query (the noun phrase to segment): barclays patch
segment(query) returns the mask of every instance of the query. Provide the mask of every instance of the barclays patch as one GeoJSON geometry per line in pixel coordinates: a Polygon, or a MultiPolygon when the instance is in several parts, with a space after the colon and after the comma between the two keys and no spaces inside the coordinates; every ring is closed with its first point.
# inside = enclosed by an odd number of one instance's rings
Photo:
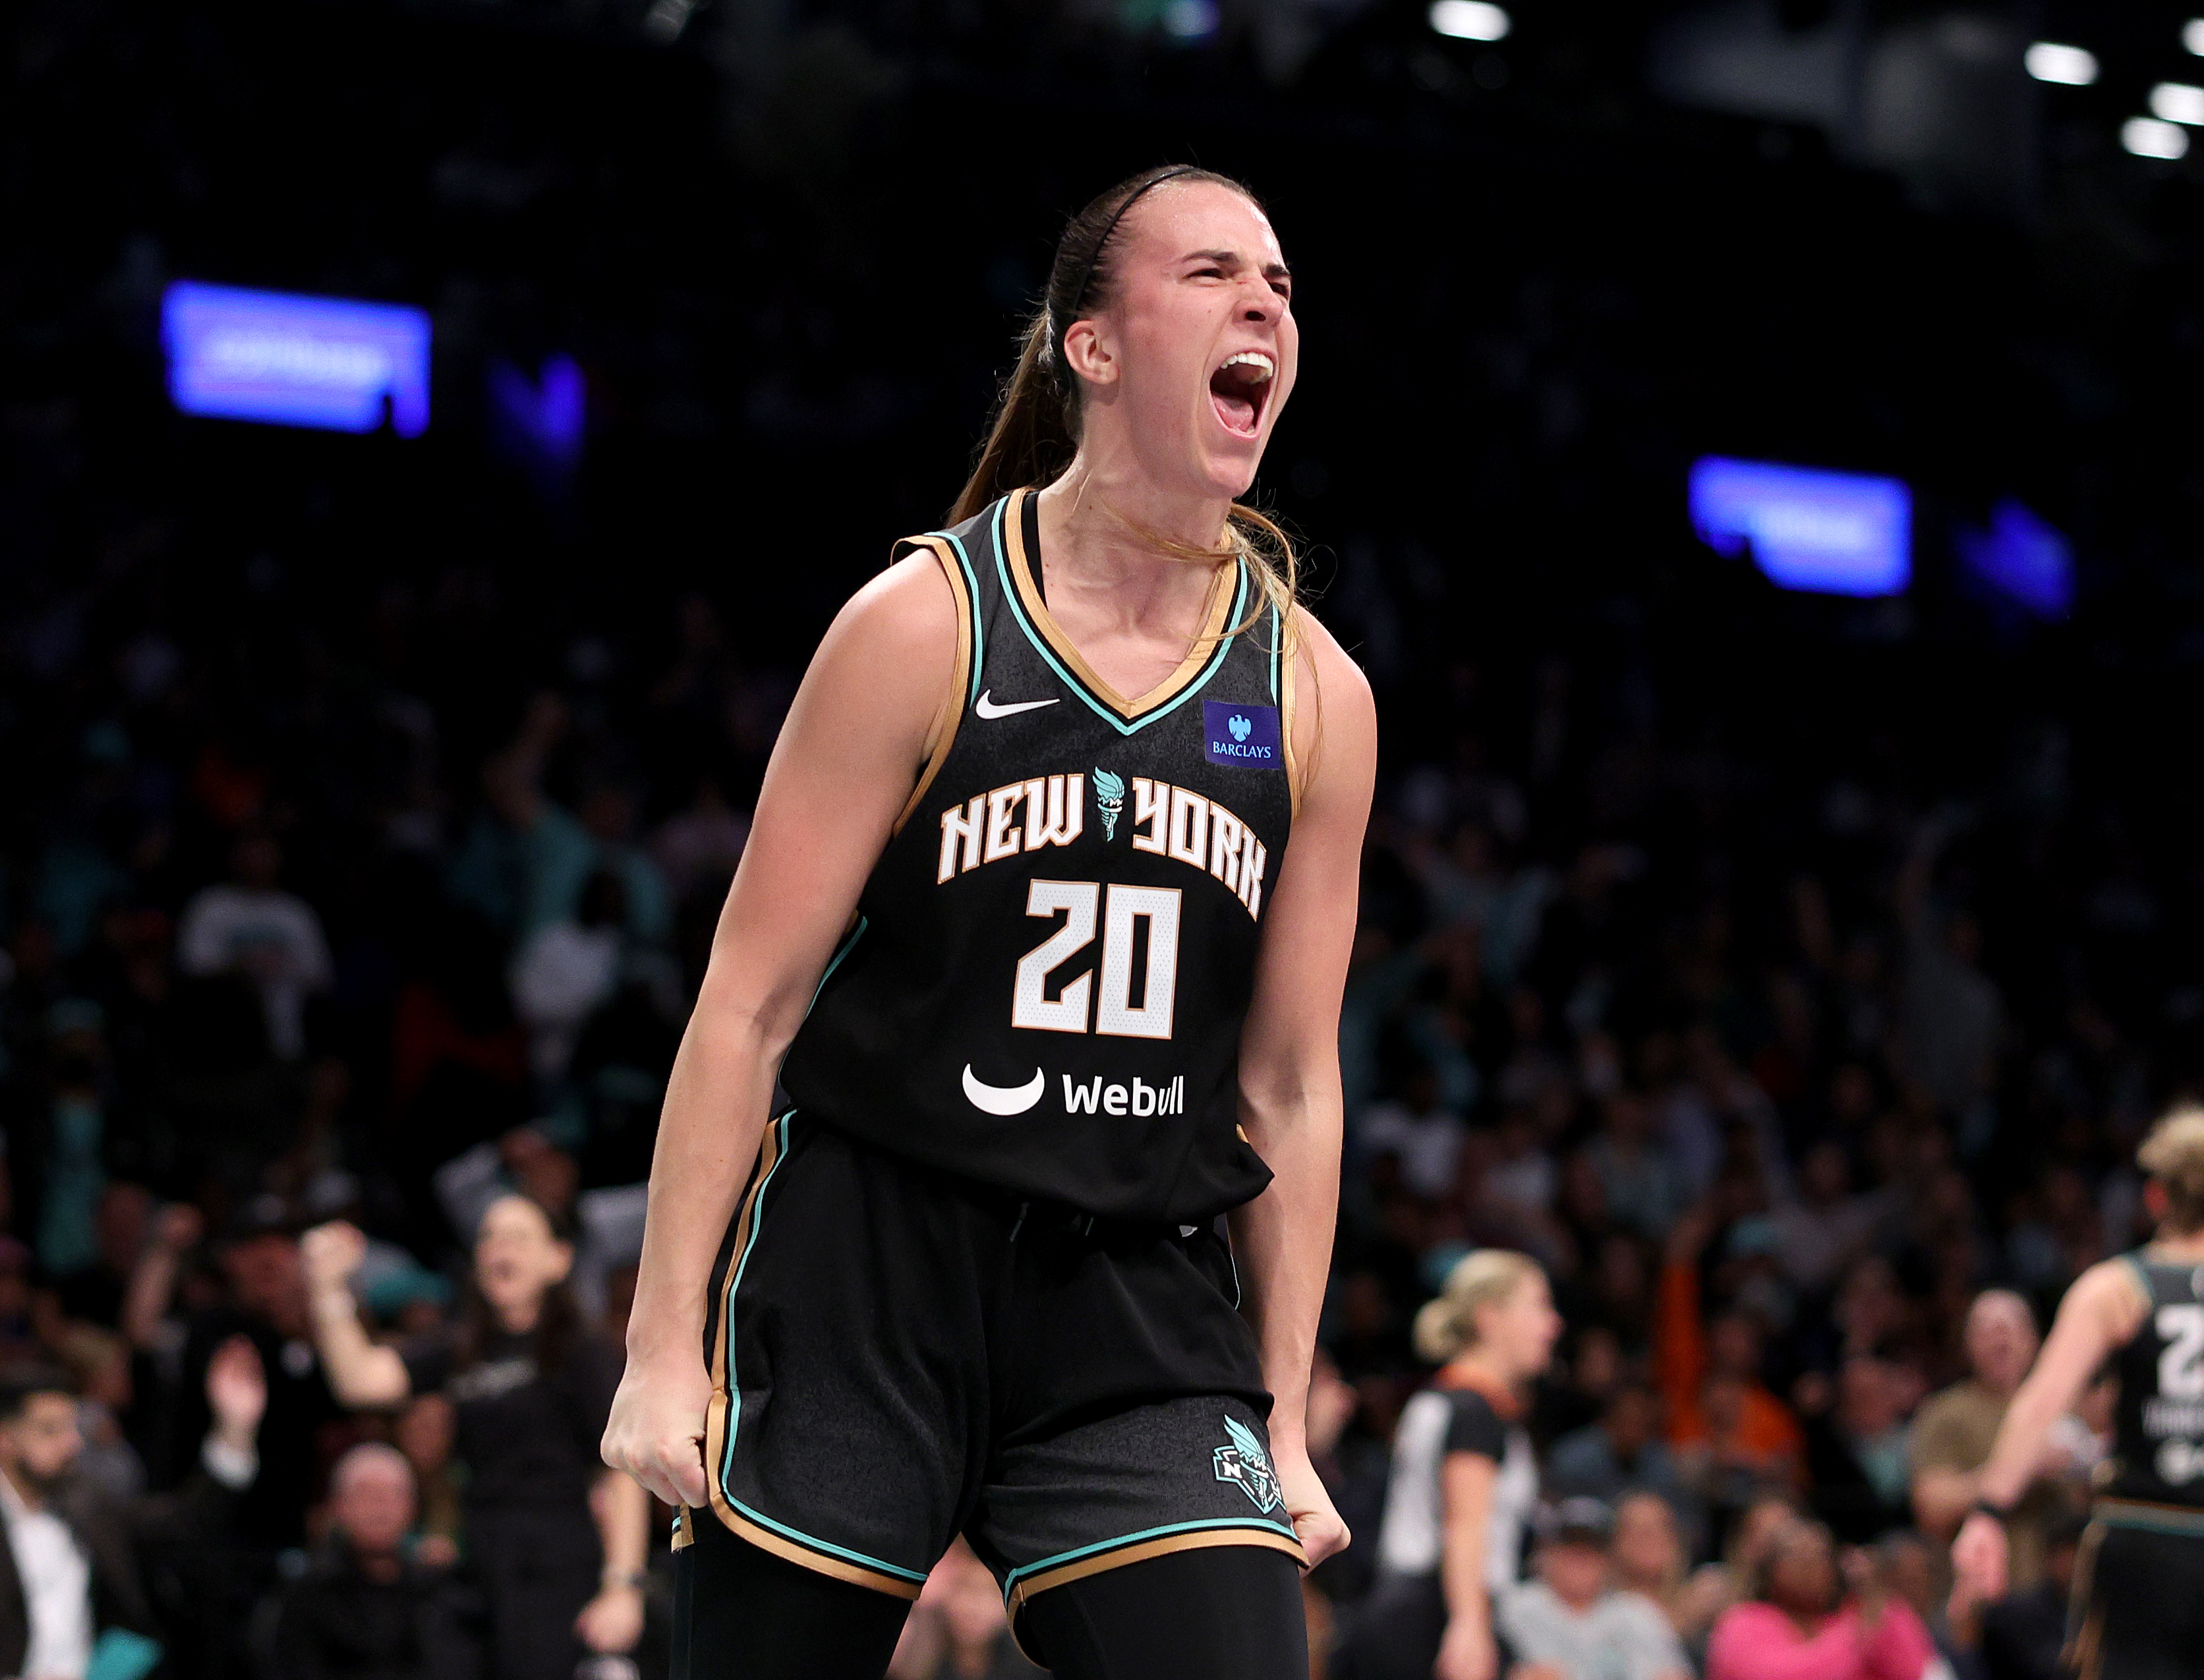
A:
{"type": "Polygon", "coordinates": [[[1241,767],[1282,767],[1283,763],[1279,709],[1273,706],[1245,706],[1212,701],[1204,701],[1205,754],[1212,763],[1241,767]]]}

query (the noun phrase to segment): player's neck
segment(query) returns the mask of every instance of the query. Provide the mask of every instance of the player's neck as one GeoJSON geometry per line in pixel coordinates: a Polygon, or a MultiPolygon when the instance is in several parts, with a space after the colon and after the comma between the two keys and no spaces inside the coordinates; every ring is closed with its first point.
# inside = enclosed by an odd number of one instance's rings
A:
{"type": "Polygon", "coordinates": [[[1179,605],[1206,598],[1212,569],[1164,547],[1223,553],[1228,537],[1229,498],[1168,492],[1121,462],[1090,462],[1084,453],[1065,475],[1040,494],[1041,554],[1051,583],[1060,577],[1075,590],[1121,595],[1134,610],[1149,605],[1179,605]]]}
{"type": "Polygon", "coordinates": [[[2204,1263],[2204,1229],[2175,1234],[2161,1227],[2145,1251],[2152,1258],[2171,1263],[2204,1263]]]}

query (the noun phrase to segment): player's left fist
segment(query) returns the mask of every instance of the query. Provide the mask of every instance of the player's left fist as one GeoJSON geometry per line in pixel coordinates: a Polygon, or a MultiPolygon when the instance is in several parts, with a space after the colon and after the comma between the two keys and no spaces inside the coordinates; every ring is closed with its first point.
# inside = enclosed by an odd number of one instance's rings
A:
{"type": "Polygon", "coordinates": [[[1273,1440],[1271,1456],[1289,1517],[1312,1569],[1347,1547],[1352,1537],[1304,1448],[1284,1446],[1273,1440]]]}

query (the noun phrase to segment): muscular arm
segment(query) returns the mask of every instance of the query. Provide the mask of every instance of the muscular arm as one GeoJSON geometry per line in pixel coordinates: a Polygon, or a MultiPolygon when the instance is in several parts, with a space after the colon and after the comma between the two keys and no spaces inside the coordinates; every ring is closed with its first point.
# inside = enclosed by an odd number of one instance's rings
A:
{"type": "MultiPolygon", "coordinates": [[[[2001,1509],[2021,1498],[2041,1462],[2049,1429],[2075,1405],[2087,1383],[2108,1356],[2134,1336],[2148,1306],[2125,1263],[2112,1259],[2090,1267],[2068,1290],[2034,1367],[2006,1411],[1988,1458],[1975,1479],[1977,1498],[2001,1509]]],[[[2003,1595],[2006,1581],[2003,1526],[1984,1512],[1968,1517],[1953,1543],[1957,1604],[1964,1594],[1983,1601],[2003,1595]]]]}
{"type": "Polygon", "coordinates": [[[2015,1394],[1977,1480],[1979,1498],[2003,1508],[2017,1501],[2037,1471],[2051,1427],[2073,1409],[2088,1383],[2109,1355],[2134,1335],[2146,1306],[2126,1263],[2116,1260],[2099,1263],[2079,1277],[2062,1301],[2049,1334],[2032,1370],[2015,1394]]]}
{"type": "Polygon", "coordinates": [[[746,849],[720,919],[709,964],[669,1078],[650,1176],[645,1234],[623,1377],[603,1442],[604,1459],[669,1503],[702,1505],[707,1494],[700,1449],[710,1387],[701,1352],[710,1267],[761,1140],[778,1068],[921,767],[955,674],[955,600],[933,557],[913,556],[861,590],[831,626],[797,693],[767,767],[746,849]]]}
{"type": "Polygon", "coordinates": [[[1289,1509],[1312,1563],[1345,1545],[1347,1535],[1308,1462],[1305,1429],[1308,1382],[1336,1219],[1342,1121],[1338,1039],[1342,992],[1356,916],[1360,849],[1374,783],[1375,712],[1366,681],[1325,631],[1305,621],[1299,691],[1305,702],[1295,720],[1298,760],[1306,767],[1300,808],[1267,914],[1240,1060],[1240,1112],[1247,1139],[1275,1174],[1270,1187],[1230,1216],[1235,1247],[1245,1287],[1245,1310],[1259,1336],[1265,1383],[1276,1399],[1270,1432],[1289,1509]]]}

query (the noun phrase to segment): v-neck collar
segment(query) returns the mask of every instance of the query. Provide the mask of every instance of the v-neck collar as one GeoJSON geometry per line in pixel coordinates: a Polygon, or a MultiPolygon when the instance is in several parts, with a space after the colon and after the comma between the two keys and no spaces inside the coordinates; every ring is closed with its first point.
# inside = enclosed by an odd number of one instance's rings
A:
{"type": "Polygon", "coordinates": [[[1099,675],[1070,641],[1048,608],[1035,577],[1036,554],[1028,553],[1026,506],[1035,493],[1029,488],[1013,491],[997,507],[995,522],[996,553],[1006,586],[1004,592],[1023,630],[1042,655],[1093,709],[1125,734],[1173,710],[1202,686],[1221,665],[1230,646],[1228,630],[1245,608],[1248,582],[1244,560],[1233,562],[1234,586],[1224,589],[1222,567],[1213,584],[1203,627],[1180,666],[1148,693],[1129,701],[1099,675]]]}

